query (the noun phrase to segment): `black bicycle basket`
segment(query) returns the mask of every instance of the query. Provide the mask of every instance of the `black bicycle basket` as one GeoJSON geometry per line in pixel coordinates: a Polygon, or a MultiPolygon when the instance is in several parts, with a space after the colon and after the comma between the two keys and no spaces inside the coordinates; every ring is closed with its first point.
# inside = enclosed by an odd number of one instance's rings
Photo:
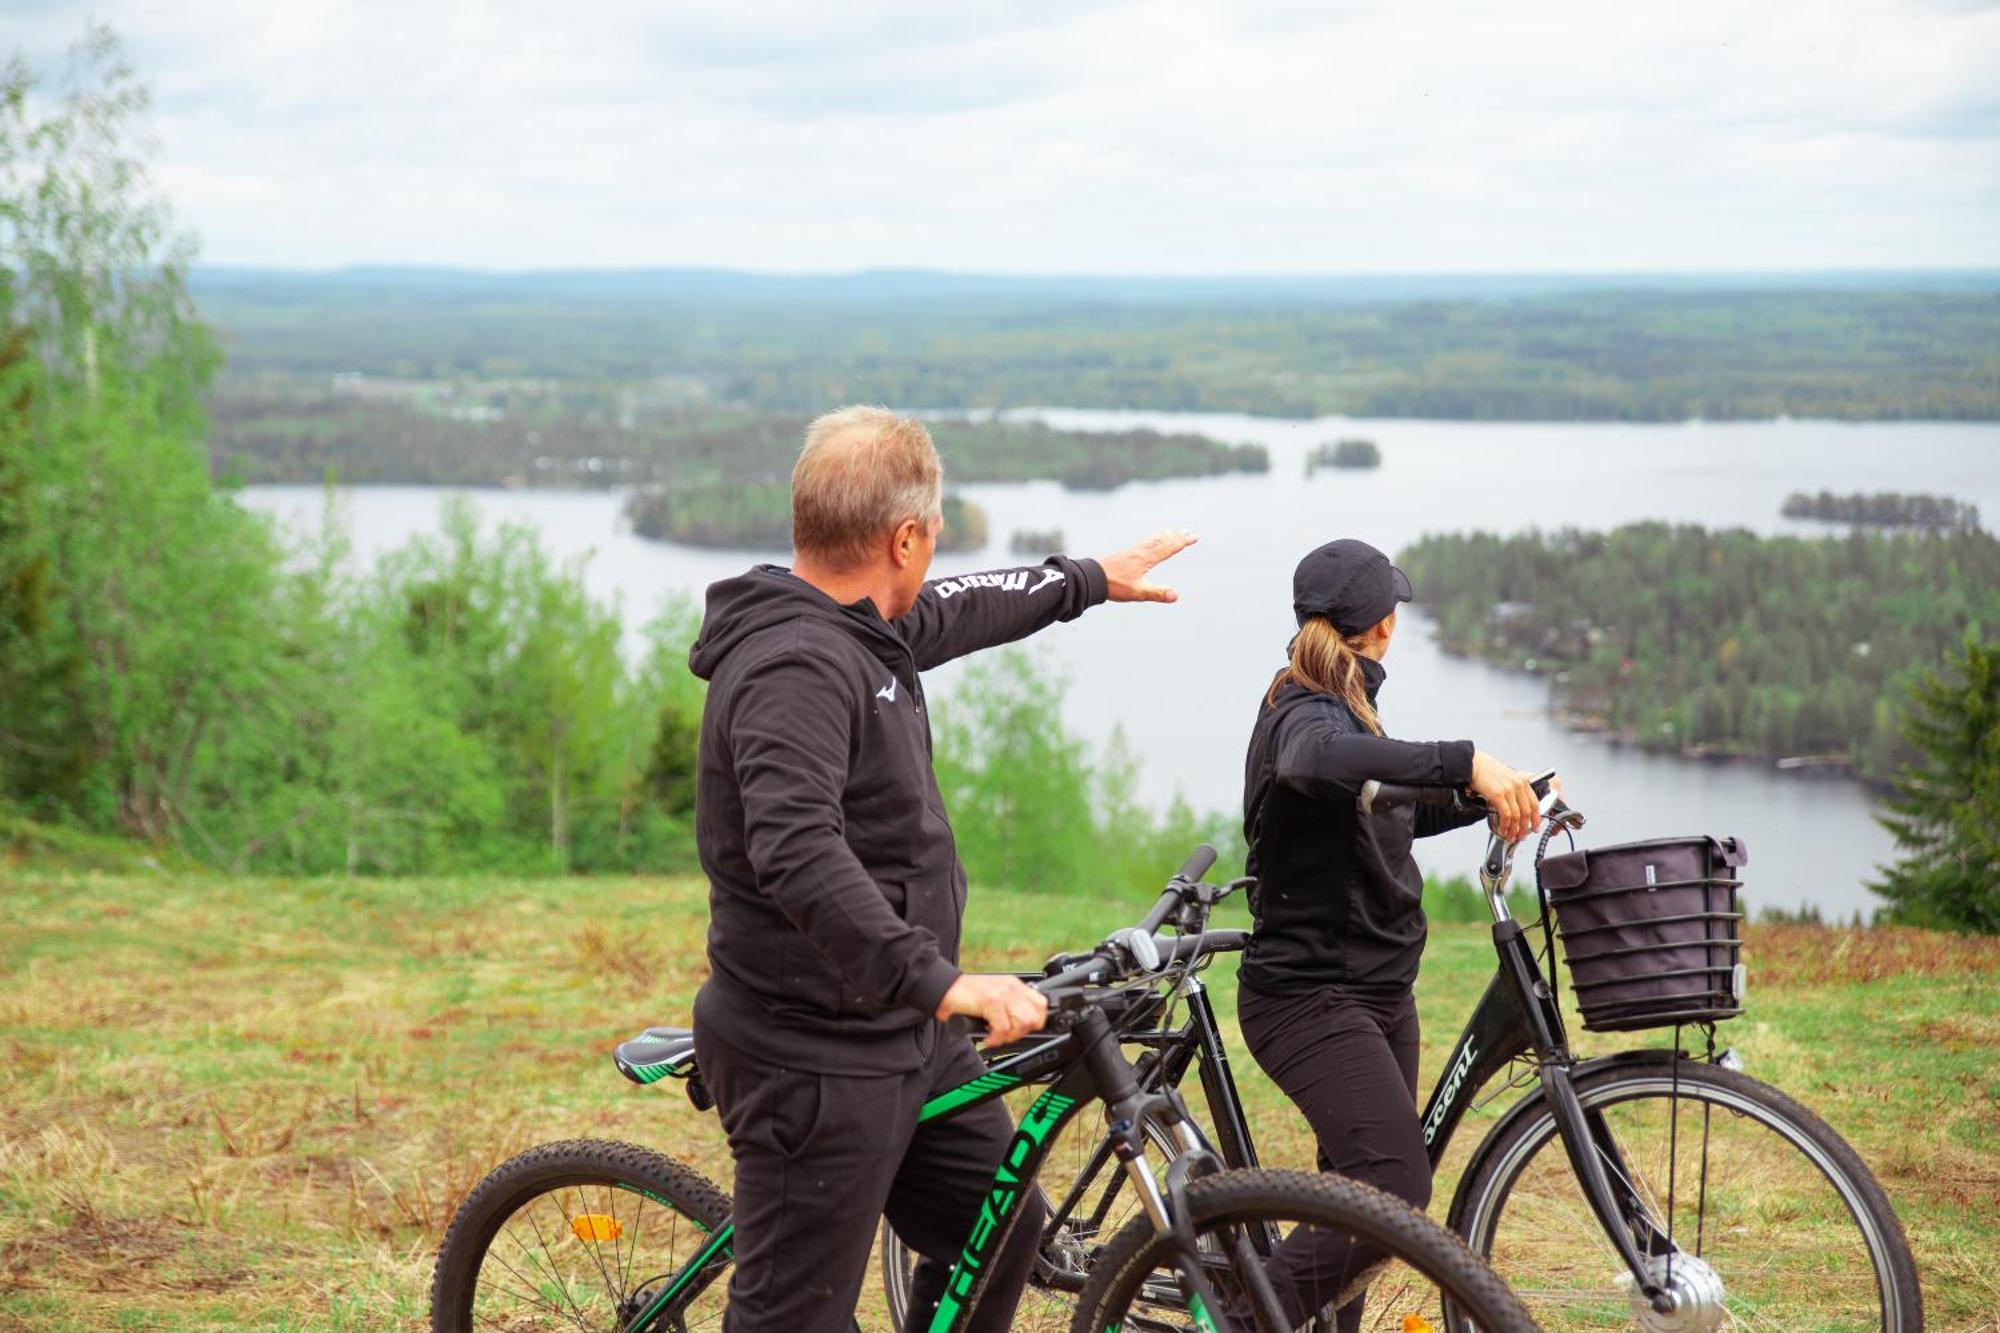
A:
{"type": "Polygon", "coordinates": [[[1737,869],[1748,860],[1741,838],[1685,837],[1620,844],[1547,857],[1539,867],[1539,881],[1553,907],[1584,1026],[1592,1031],[1622,1031],[1726,1019],[1742,1013],[1744,988],[1737,869]]]}

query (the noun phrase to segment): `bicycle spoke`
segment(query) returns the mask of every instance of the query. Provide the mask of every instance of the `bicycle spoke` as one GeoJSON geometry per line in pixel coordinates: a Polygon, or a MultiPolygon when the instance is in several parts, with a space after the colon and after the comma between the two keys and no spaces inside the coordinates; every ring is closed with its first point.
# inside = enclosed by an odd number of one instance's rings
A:
{"type": "MultiPolygon", "coordinates": [[[[1634,1092],[1591,1104],[1608,1137],[1597,1149],[1606,1170],[1676,1250],[1648,1265],[1654,1280],[1701,1293],[1726,1328],[1872,1330],[1883,1325],[1876,1256],[1840,1189],[1813,1157],[1749,1104],[1719,1103],[1699,1067],[1632,1076],[1634,1092]]],[[[1630,1321],[1633,1293],[1619,1280],[1625,1271],[1586,1203],[1560,1143],[1550,1128],[1533,1149],[1519,1149],[1499,1214],[1488,1213],[1480,1244],[1550,1332],[1630,1321]]]]}
{"type": "Polygon", "coordinates": [[[561,1202],[565,1191],[558,1189],[551,1197],[558,1210],[563,1215],[566,1228],[590,1256],[615,1303],[621,1300],[624,1294],[615,1287],[603,1263],[600,1244],[593,1240],[587,1240],[577,1234],[575,1218],[588,1214],[587,1202],[578,1190],[579,1200],[584,1205],[576,1215],[571,1215],[561,1202]]]}
{"type": "MultiPolygon", "coordinates": [[[[557,1288],[575,1313],[575,1321],[578,1329],[585,1329],[583,1311],[569,1291],[568,1283],[558,1273],[555,1277],[557,1288]]],[[[538,1220],[531,1208],[528,1213],[528,1220],[535,1231],[543,1253],[549,1256],[552,1265],[554,1261],[554,1251],[550,1249],[543,1234],[538,1220]]]]}
{"type": "Polygon", "coordinates": [[[560,1315],[561,1311],[541,1293],[535,1283],[520,1273],[500,1255],[489,1250],[489,1257],[493,1259],[514,1278],[531,1302],[548,1304],[553,1312],[560,1315]]]}

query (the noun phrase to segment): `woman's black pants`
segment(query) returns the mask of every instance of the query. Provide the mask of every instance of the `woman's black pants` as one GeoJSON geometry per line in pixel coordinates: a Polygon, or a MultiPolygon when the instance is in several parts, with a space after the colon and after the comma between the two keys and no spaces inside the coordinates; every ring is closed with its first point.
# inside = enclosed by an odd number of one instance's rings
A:
{"type": "MultiPolygon", "coordinates": [[[[1244,985],[1239,992],[1239,1021],[1246,1043],[1259,1065],[1302,1111],[1316,1135],[1320,1168],[1371,1184],[1424,1210],[1431,1196],[1431,1169],[1415,1106],[1419,1029],[1413,994],[1406,988],[1384,999],[1329,985],[1300,995],[1270,996],[1244,985]]],[[[1382,1255],[1346,1237],[1317,1232],[1281,1246],[1272,1259],[1271,1276],[1296,1323],[1311,1315],[1308,1292],[1331,1295],[1382,1255]]],[[[1338,1312],[1339,1333],[1351,1333],[1360,1326],[1362,1302],[1357,1299],[1338,1312]]]]}

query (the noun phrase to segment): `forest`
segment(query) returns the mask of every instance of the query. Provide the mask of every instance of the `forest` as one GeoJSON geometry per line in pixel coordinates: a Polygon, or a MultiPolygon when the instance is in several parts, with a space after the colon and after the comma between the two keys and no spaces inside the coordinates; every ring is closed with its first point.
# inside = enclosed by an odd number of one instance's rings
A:
{"type": "Polygon", "coordinates": [[[1605,729],[1642,746],[1697,753],[1833,758],[1871,780],[1884,781],[1913,755],[1904,734],[1903,705],[1912,687],[1970,637],[1991,639],[2000,625],[2000,541],[1981,531],[1871,533],[1858,529],[1841,538],[1762,537],[1750,532],[1644,522],[1601,533],[1569,530],[1501,538],[1483,533],[1427,536],[1398,557],[1448,649],[1549,676],[1553,700],[1580,726],[1605,729]]]}
{"type": "MultiPolygon", "coordinates": [[[[0,815],[82,835],[114,834],[212,869],[303,874],[661,869],[686,864],[699,688],[683,668],[694,610],[675,605],[641,626],[590,594],[582,565],[552,559],[528,529],[482,529],[467,509],[368,567],[350,559],[338,516],[301,540],[237,505],[232,488],[256,480],[628,487],[666,533],[779,546],[780,492],[809,411],[775,393],[720,400],[695,363],[560,380],[509,354],[480,293],[396,277],[382,300],[347,300],[321,324],[303,301],[257,338],[217,328],[187,269],[187,249],[130,152],[144,93],[102,33],[58,97],[41,99],[20,69],[0,79],[0,159],[10,161],[0,285],[0,815]],[[495,340],[475,358],[402,361],[395,348],[443,328],[495,340]],[[437,307],[388,329],[366,357],[349,320],[395,313],[405,287],[437,307]]],[[[1957,705],[2000,678],[1977,652],[1950,668],[1945,653],[2000,624],[1996,540],[1977,529],[1866,531],[1815,541],[1642,524],[1605,534],[1429,537],[1405,556],[1453,648],[1549,675],[1559,702],[1581,722],[1680,751],[1833,758],[1879,780],[1922,751],[1990,776],[1984,714],[1957,705]]],[[[1115,846],[1134,872],[1227,825],[1184,809],[1141,810],[1124,747],[1094,753],[1061,727],[1061,682],[1006,658],[938,710],[938,769],[952,799],[1024,814],[964,844],[974,875],[1083,877],[1115,846]]],[[[1912,352],[1992,305],[1976,279],[1910,289],[1858,280],[1814,298],[1751,283],[1717,295],[1670,284],[1609,295],[1534,287],[1429,302],[1281,301],[1249,321],[1374,321],[1385,348],[1411,313],[1513,322],[1496,347],[1536,325],[1523,304],[1545,303],[1555,328],[1592,302],[1633,303],[1607,347],[1645,344],[1650,310],[1684,305],[1693,346],[1720,304],[1773,311],[1911,303],[1895,347],[1856,334],[1856,355],[1910,356],[1946,378],[1992,354],[1976,336],[1934,358],[1912,352]]],[[[1051,478],[1074,488],[1269,468],[1262,448],[1146,431],[1090,436],[958,410],[930,414],[949,477],[960,482],[1051,478]]],[[[1047,387],[1091,366],[1136,365],[1116,338],[1094,352],[1036,339],[1126,319],[1141,343],[1242,291],[1153,293],[1111,282],[1090,315],[1005,292],[910,317],[989,322],[924,362],[958,391],[890,396],[904,405],[977,399],[960,372],[990,347],[1002,360],[1033,343],[1047,387]]],[[[769,350],[805,357],[810,332],[828,370],[819,409],[894,369],[903,344],[829,335],[850,313],[826,292],[769,350]]],[[[523,306],[511,327],[584,368],[598,344],[523,306]]],[[[1923,842],[1939,820],[1921,815],[1909,864],[1987,890],[1973,862],[1923,842]]],[[[1231,359],[1235,329],[1201,366],[1148,352],[1143,371],[1198,388],[1231,359]]],[[[1746,372],[1814,345],[1804,334],[1769,346],[1736,330],[1746,372]]],[[[714,341],[755,305],[737,294],[682,334],[714,341]]],[[[1864,373],[1872,409],[1897,400],[1898,372],[1864,373]]],[[[612,308],[578,302],[579,330],[612,308]]],[[[1983,907],[1940,919],[2000,921],[1983,907]]],[[[1940,789],[1914,767],[1909,791],[1940,789]]]]}
{"type": "Polygon", "coordinates": [[[201,310],[221,331],[235,374],[328,377],[345,372],[418,381],[545,379],[625,384],[641,395],[800,412],[858,400],[912,408],[1049,406],[1430,418],[1668,420],[1693,418],[2000,419],[2000,279],[1991,274],[1805,275],[1772,278],[1230,281],[976,279],[942,274],[867,274],[819,279],[690,272],[498,275],[441,270],[361,270],[327,275],[225,271],[194,275],[201,310]]]}
{"type": "MultiPolygon", "coordinates": [[[[266,475],[252,450],[234,452],[211,474],[209,408],[222,350],[187,288],[184,250],[131,152],[144,95],[109,35],[97,29],[61,95],[41,101],[24,69],[0,69],[0,181],[0,283],[0,826],[126,838],[158,863],[232,873],[391,875],[430,872],[534,874],[691,868],[694,753],[703,692],[684,664],[696,613],[671,604],[640,626],[588,590],[583,564],[552,559],[530,528],[481,526],[467,506],[448,508],[439,534],[421,536],[369,566],[350,560],[336,505],[317,537],[302,541],[234,503],[229,483],[253,475],[315,480],[342,459],[343,436],[300,426],[266,475]]],[[[1133,761],[1115,747],[1101,756],[1062,727],[1061,686],[1022,666],[994,663],[986,691],[960,709],[939,701],[937,765],[954,798],[1019,812],[1038,842],[1032,859],[1002,836],[962,847],[975,875],[1074,876],[1119,870],[1152,879],[1198,838],[1227,831],[1182,809],[1154,812],[1132,803],[1133,761]],[[1043,805],[1071,813],[1066,822],[1041,820],[1043,805]]],[[[372,421],[424,422],[368,458],[386,470],[403,444],[418,467],[465,468],[456,480],[493,479],[494,408],[476,401],[405,402],[339,395],[347,431],[372,421]]],[[[636,456],[715,476],[790,465],[804,419],[741,411],[672,437],[681,451],[636,456]]],[[[1045,466],[1093,485],[1113,475],[1061,433],[969,422],[939,427],[951,467],[1008,476],[1045,466]]],[[[1262,452],[1156,436],[1119,452],[1132,468],[1263,466],[1262,452]]],[[[502,467],[555,457],[570,484],[600,483],[618,421],[571,450],[520,436],[502,467]]]]}

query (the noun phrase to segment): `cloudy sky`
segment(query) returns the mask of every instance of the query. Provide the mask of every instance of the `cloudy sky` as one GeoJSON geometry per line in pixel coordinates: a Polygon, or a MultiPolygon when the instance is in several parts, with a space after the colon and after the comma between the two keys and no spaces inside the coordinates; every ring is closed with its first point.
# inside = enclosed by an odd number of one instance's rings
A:
{"type": "Polygon", "coordinates": [[[449,264],[498,268],[700,266],[820,272],[890,265],[1026,273],[1324,273],[1708,270],[2000,266],[2000,4],[1944,0],[1584,0],[1563,4],[1326,0],[952,3],[948,0],[584,0],[398,1],[0,0],[0,46],[51,66],[91,14],[112,23],[155,90],[156,177],[212,264],[324,268],[359,263],[449,264]]]}

